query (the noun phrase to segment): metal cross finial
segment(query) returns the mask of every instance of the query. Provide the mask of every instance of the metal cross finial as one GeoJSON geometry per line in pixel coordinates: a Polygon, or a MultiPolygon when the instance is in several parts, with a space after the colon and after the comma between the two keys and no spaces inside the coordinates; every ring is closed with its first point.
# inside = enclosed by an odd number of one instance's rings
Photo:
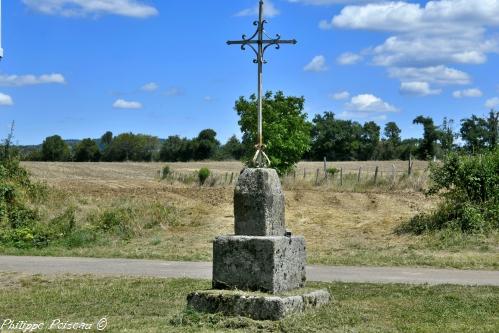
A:
{"type": "Polygon", "coordinates": [[[263,127],[262,114],[263,98],[262,94],[263,86],[262,82],[263,70],[263,65],[267,63],[264,58],[265,52],[269,47],[275,45],[276,49],[279,49],[281,44],[296,44],[297,40],[282,40],[278,33],[275,38],[271,38],[265,31],[263,26],[268,22],[263,19],[264,1],[260,0],[259,3],[259,20],[253,23],[257,28],[256,32],[249,38],[245,35],[242,36],[242,40],[234,41],[228,41],[227,45],[241,45],[241,50],[246,50],[246,46],[249,46],[255,52],[256,58],[252,61],[258,65],[258,142],[256,146],[257,150],[253,160],[257,167],[264,167],[270,165],[270,161],[264,151],[265,147],[263,140],[263,127]]]}

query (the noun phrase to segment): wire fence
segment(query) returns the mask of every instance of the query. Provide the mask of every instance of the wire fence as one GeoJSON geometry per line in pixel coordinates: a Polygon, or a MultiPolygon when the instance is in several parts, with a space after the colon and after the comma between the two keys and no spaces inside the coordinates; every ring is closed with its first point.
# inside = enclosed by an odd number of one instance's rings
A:
{"type": "MultiPolygon", "coordinates": [[[[339,189],[345,189],[360,190],[368,188],[380,188],[403,189],[422,190],[427,184],[429,173],[429,169],[414,169],[412,164],[403,170],[393,165],[391,167],[381,166],[350,168],[304,168],[297,170],[291,172],[285,176],[281,177],[281,181],[285,189],[311,188],[314,187],[335,187],[339,189]]],[[[159,179],[168,184],[172,185],[180,183],[187,185],[200,185],[197,172],[189,171],[173,171],[165,175],[161,169],[158,173],[159,179]]],[[[227,187],[234,186],[237,182],[240,172],[223,172],[217,171],[212,173],[201,186],[214,187],[227,187]]]]}

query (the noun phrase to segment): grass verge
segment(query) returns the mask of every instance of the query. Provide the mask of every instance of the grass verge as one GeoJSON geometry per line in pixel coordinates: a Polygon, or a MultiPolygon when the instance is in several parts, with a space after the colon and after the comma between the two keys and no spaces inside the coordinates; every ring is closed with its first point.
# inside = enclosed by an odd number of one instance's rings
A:
{"type": "Polygon", "coordinates": [[[0,273],[0,318],[2,322],[6,319],[50,324],[55,318],[65,322],[82,322],[95,323],[102,318],[107,318],[109,324],[104,332],[495,332],[499,331],[499,288],[491,287],[427,286],[357,284],[334,283],[330,284],[309,284],[309,287],[328,288],[334,297],[332,304],[316,311],[304,313],[278,322],[256,321],[242,318],[217,315],[199,314],[185,310],[187,294],[194,290],[209,288],[209,281],[177,279],[98,278],[92,277],[66,277],[53,279],[39,276],[29,277],[0,273]]]}

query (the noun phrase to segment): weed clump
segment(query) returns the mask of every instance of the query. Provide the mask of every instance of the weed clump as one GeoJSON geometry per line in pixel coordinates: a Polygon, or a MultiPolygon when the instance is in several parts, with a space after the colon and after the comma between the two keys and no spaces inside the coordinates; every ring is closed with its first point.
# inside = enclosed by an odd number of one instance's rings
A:
{"type": "Polygon", "coordinates": [[[206,181],[210,175],[211,173],[209,169],[207,168],[201,168],[198,172],[198,177],[200,185],[204,185],[206,181]]]}
{"type": "Polygon", "coordinates": [[[162,172],[162,178],[163,180],[167,179],[170,175],[171,174],[171,170],[169,166],[167,165],[163,167],[162,172]]]}
{"type": "Polygon", "coordinates": [[[332,168],[327,168],[327,174],[333,177],[340,172],[339,171],[337,168],[331,167],[332,168]]]}

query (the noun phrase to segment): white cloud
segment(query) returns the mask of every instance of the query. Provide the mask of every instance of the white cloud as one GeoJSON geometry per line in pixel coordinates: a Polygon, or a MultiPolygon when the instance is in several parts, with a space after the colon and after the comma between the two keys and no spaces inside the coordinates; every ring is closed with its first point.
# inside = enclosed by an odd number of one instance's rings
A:
{"type": "Polygon", "coordinates": [[[499,97],[493,97],[495,98],[488,99],[485,104],[485,107],[489,109],[497,109],[499,106],[499,97]]]}
{"type": "MultiPolygon", "coordinates": [[[[435,0],[422,3],[403,1],[394,1],[372,2],[362,5],[352,5],[344,7],[339,14],[327,21],[321,22],[320,26],[324,29],[334,28],[357,29],[386,32],[391,34],[382,44],[371,46],[363,56],[372,56],[372,61],[375,65],[401,68],[439,68],[448,67],[452,64],[471,64],[478,65],[487,62],[489,53],[499,53],[499,35],[488,32],[490,29],[499,26],[499,0],[435,0]]],[[[442,84],[469,84],[470,78],[466,73],[461,79],[447,81],[442,84]]],[[[328,0],[303,0],[302,2],[314,4],[328,4],[328,0]]],[[[424,79],[411,79],[409,81],[432,82],[424,79]]]]}
{"type": "Polygon", "coordinates": [[[434,31],[439,32],[448,32],[465,31],[471,26],[475,28],[485,25],[499,25],[499,19],[497,15],[499,11],[499,0],[486,0],[474,1],[471,6],[469,0],[442,0],[440,1],[430,1],[423,5],[398,1],[388,1],[377,4],[373,3],[362,6],[347,6],[336,16],[332,20],[332,24],[337,27],[343,28],[377,30],[381,31],[414,32],[416,28],[423,30],[422,32],[434,31]]]}
{"type": "Polygon", "coordinates": [[[344,53],[337,58],[337,62],[342,65],[352,65],[358,63],[361,59],[362,61],[362,56],[359,55],[354,53],[346,52],[348,53],[344,53]]]}
{"type": "MultiPolygon", "coordinates": [[[[276,16],[280,14],[280,11],[274,6],[272,2],[268,1],[267,0],[264,4],[264,16],[267,17],[272,17],[276,16]]],[[[258,16],[259,12],[259,5],[257,4],[256,6],[242,10],[234,15],[238,16],[258,16]]]]}
{"type": "Polygon", "coordinates": [[[181,88],[177,87],[170,87],[165,93],[166,95],[171,97],[176,96],[180,96],[184,94],[183,90],[181,88]]]}
{"type": "MultiPolygon", "coordinates": [[[[331,26],[342,28],[384,31],[405,34],[401,41],[415,42],[417,48],[445,42],[439,46],[439,50],[447,50],[457,61],[475,63],[483,60],[484,52],[497,50],[497,40],[483,41],[483,38],[475,39],[475,37],[483,37],[484,27],[499,25],[499,0],[482,0],[474,2],[471,6],[469,0],[442,0],[440,1],[429,1],[424,7],[419,4],[397,1],[385,2],[378,4],[368,4],[364,6],[348,6],[343,9],[340,14],[334,17],[331,22],[331,26]],[[438,37],[453,35],[453,39],[446,40],[438,37]]],[[[394,45],[401,37],[392,37],[387,42],[394,45]]]]}
{"type": "Polygon", "coordinates": [[[48,84],[65,84],[66,82],[64,76],[60,74],[46,74],[38,76],[32,75],[0,75],[0,86],[18,87],[23,86],[33,85],[48,84]]]}
{"type": "Polygon", "coordinates": [[[113,107],[119,109],[141,109],[144,107],[143,106],[140,102],[132,101],[128,101],[121,99],[119,99],[114,102],[113,107]]]}
{"type": "Polygon", "coordinates": [[[393,36],[388,38],[382,45],[376,46],[373,50],[373,60],[374,64],[382,66],[412,66],[417,65],[426,66],[430,64],[454,63],[463,64],[484,64],[487,60],[486,52],[491,52],[497,50],[499,45],[496,40],[482,41],[474,38],[464,38],[457,36],[438,35],[432,36],[416,36],[412,35],[393,36]]]}
{"type": "Polygon", "coordinates": [[[453,96],[456,98],[460,98],[471,97],[469,98],[476,97],[482,97],[483,95],[482,91],[481,90],[476,88],[471,88],[473,89],[468,89],[455,91],[453,92],[453,96]]]}
{"type": "Polygon", "coordinates": [[[352,117],[365,118],[373,116],[380,114],[396,112],[399,110],[390,104],[384,101],[380,98],[371,94],[361,94],[351,98],[350,102],[345,105],[347,111],[342,114],[352,117]]]}
{"type": "Polygon", "coordinates": [[[441,94],[442,90],[440,89],[431,89],[430,84],[427,82],[412,81],[414,82],[402,82],[401,84],[400,91],[402,94],[411,95],[425,96],[432,95],[436,95],[441,94]]]}
{"type": "Polygon", "coordinates": [[[326,5],[347,4],[354,4],[365,3],[369,2],[372,3],[379,2],[383,2],[387,0],[288,0],[289,2],[294,3],[304,3],[302,4],[321,6],[326,5]]]}
{"type": "Polygon", "coordinates": [[[333,93],[329,95],[330,98],[334,100],[344,100],[350,98],[350,93],[347,91],[343,91],[341,92],[333,93]]]}
{"type": "Polygon", "coordinates": [[[463,85],[468,84],[472,81],[470,77],[467,73],[441,65],[438,66],[426,67],[421,68],[415,67],[389,68],[389,76],[393,78],[397,78],[405,82],[426,82],[440,84],[456,84],[463,85]]]}
{"type": "Polygon", "coordinates": [[[149,92],[151,92],[155,91],[159,89],[159,85],[158,84],[154,82],[151,82],[146,84],[141,87],[141,90],[149,92]]]}
{"type": "Polygon", "coordinates": [[[206,96],[203,98],[205,102],[212,102],[214,101],[214,97],[210,96],[206,96]]]}
{"type": "Polygon", "coordinates": [[[0,94],[0,106],[12,106],[14,104],[12,98],[8,95],[1,93],[0,94]]]}
{"type": "Polygon", "coordinates": [[[154,7],[143,3],[137,0],[22,0],[29,8],[45,14],[66,16],[67,17],[110,14],[138,18],[147,18],[153,16],[158,15],[158,10],[154,7]]]}
{"type": "Polygon", "coordinates": [[[310,72],[322,72],[327,70],[328,68],[326,64],[326,58],[322,55],[318,55],[313,58],[310,63],[305,66],[303,70],[310,72]]]}

